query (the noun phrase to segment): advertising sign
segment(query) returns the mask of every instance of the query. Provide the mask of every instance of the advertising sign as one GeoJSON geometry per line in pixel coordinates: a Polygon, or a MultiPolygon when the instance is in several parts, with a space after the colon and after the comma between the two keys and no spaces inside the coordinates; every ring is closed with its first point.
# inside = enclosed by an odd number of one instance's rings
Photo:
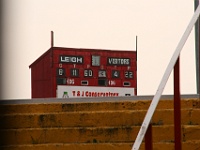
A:
{"type": "Polygon", "coordinates": [[[134,88],[128,87],[105,87],[87,86],[74,86],[58,85],[57,88],[57,98],[66,98],[89,97],[110,97],[127,96],[134,96],[134,88]]]}

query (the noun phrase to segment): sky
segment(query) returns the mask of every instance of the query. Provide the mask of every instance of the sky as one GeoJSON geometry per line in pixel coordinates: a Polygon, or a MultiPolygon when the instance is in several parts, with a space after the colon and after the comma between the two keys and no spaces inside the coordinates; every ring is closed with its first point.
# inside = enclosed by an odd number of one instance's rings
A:
{"type": "MultiPolygon", "coordinates": [[[[31,98],[31,71],[28,66],[51,47],[50,32],[54,30],[54,46],[59,47],[86,48],[118,50],[136,50],[136,35],[138,38],[138,68],[137,73],[138,87],[138,95],[154,95],[156,91],[168,64],[194,12],[194,0],[169,0],[165,1],[157,0],[82,0],[7,0],[1,0],[2,5],[1,16],[1,91],[0,99],[27,99],[31,98]]],[[[181,53],[180,61],[181,83],[181,94],[196,94],[195,53],[195,46],[194,29],[190,35],[181,53]]],[[[173,94],[173,72],[168,81],[163,94],[173,94]]]]}

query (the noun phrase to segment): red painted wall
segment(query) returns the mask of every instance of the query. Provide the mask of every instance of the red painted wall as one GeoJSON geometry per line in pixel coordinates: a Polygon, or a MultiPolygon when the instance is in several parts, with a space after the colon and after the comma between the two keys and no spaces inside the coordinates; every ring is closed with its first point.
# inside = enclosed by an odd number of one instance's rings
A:
{"type": "Polygon", "coordinates": [[[56,97],[56,89],[58,84],[58,78],[65,80],[64,85],[89,86],[97,86],[120,87],[124,87],[127,83],[131,84],[127,87],[133,87],[137,90],[137,72],[136,51],[121,51],[107,50],[85,49],[63,48],[56,47],[52,47],[29,66],[31,68],[32,98],[39,98],[56,97]],[[92,66],[92,56],[100,56],[100,66],[92,66]],[[104,70],[106,73],[106,77],[99,77],[99,70],[104,70]],[[87,81],[88,85],[82,85],[82,82],[84,82],[87,81]],[[66,62],[60,63],[61,59],[66,62]],[[101,81],[103,84],[105,80],[105,85],[102,85],[101,81]],[[86,75],[93,75],[91,76],[84,76],[86,75]],[[115,61],[117,57],[118,61],[115,61]],[[73,75],[79,75],[77,76],[71,76],[73,75]],[[113,71],[118,71],[114,73],[113,71]],[[113,75],[119,76],[117,77],[113,75]],[[114,61],[115,65],[113,63],[114,61]]]}

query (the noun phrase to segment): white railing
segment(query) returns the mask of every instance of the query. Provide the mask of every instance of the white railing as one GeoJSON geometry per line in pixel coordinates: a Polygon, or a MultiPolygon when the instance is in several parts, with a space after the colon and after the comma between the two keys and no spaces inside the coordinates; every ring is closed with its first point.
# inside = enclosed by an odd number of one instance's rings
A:
{"type": "Polygon", "coordinates": [[[132,150],[137,150],[139,149],[143,139],[146,133],[146,132],[151,120],[156,108],[162,94],[169,77],[179,56],[182,49],[194,26],[200,14],[200,5],[199,5],[196,10],[184,33],[169,63],[161,81],[156,93],[152,101],[145,117],[139,132],[132,148],[132,150]]]}

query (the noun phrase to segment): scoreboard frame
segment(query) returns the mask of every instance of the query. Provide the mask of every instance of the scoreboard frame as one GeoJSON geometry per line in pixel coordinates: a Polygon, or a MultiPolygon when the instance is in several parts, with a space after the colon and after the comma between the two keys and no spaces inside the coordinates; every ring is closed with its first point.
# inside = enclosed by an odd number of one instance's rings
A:
{"type": "Polygon", "coordinates": [[[133,91],[132,95],[137,95],[137,51],[110,50],[92,49],[82,49],[70,48],[56,47],[52,47],[48,50],[29,66],[31,69],[31,88],[32,98],[36,98],[57,97],[59,90],[57,92],[58,86],[72,86],[79,87],[77,86],[94,87],[99,87],[99,92],[104,88],[110,89],[115,87],[119,88],[123,91],[127,88],[131,88],[133,91]]]}

